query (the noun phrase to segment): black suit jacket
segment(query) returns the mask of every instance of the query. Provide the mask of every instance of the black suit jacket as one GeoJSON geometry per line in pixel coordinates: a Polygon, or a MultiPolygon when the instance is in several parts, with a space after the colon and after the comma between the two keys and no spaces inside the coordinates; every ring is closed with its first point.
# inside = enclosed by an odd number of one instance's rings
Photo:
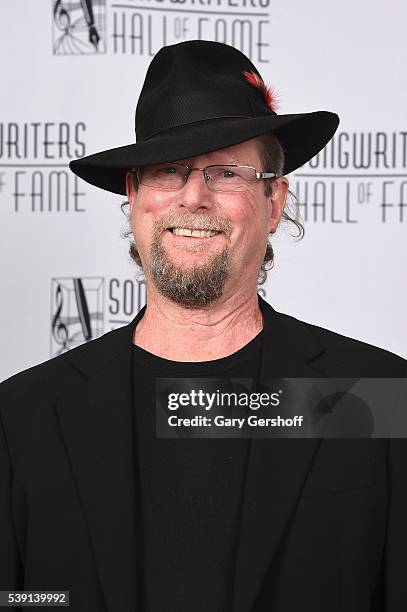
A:
{"type": "MultiPolygon", "coordinates": [[[[140,543],[136,527],[135,466],[131,420],[131,350],[133,329],[144,313],[145,306],[130,324],[8,379],[1,385],[0,472],[0,589],[70,590],[70,610],[77,612],[142,612],[137,603],[140,588],[135,578],[140,561],[140,543]]],[[[407,451],[405,439],[275,439],[252,439],[244,492],[232,604],[232,612],[401,612],[407,609],[407,451]]],[[[279,313],[258,296],[264,319],[264,344],[260,380],[264,385],[271,376],[296,377],[406,377],[406,360],[391,353],[279,313]]]]}

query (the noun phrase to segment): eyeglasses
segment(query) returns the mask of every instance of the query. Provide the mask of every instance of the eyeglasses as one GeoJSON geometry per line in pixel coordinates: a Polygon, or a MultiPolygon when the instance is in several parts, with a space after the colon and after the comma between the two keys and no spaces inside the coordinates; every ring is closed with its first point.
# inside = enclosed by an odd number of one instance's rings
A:
{"type": "Polygon", "coordinates": [[[192,171],[196,170],[202,171],[206,185],[213,191],[220,192],[227,192],[244,191],[249,185],[254,183],[259,179],[269,179],[277,177],[277,173],[257,171],[254,167],[242,165],[210,165],[203,168],[192,168],[187,165],[175,163],[162,163],[139,167],[136,171],[138,182],[143,185],[164,190],[180,190],[186,183],[192,171]]]}

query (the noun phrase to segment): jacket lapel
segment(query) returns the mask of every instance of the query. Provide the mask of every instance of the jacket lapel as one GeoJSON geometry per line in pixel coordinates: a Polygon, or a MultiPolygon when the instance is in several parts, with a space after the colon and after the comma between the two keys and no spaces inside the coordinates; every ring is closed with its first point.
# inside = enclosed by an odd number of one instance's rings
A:
{"type": "MultiPolygon", "coordinates": [[[[252,438],[251,447],[243,496],[241,519],[233,593],[233,612],[249,612],[271,563],[300,493],[303,484],[319,447],[320,439],[305,438],[301,439],[276,438],[270,439],[252,438]]],[[[277,312],[259,296],[259,305],[264,318],[263,335],[263,351],[259,385],[272,389],[271,379],[277,377],[318,377],[322,374],[309,363],[325,352],[324,347],[319,343],[302,322],[277,312]]]]}
{"type": "MultiPolygon", "coordinates": [[[[137,555],[139,536],[137,532],[135,482],[137,475],[133,441],[131,366],[132,332],[146,310],[145,305],[130,324],[105,336],[73,355],[72,367],[77,371],[77,381],[62,389],[57,404],[57,412],[72,470],[89,530],[97,568],[109,612],[115,612],[119,609],[136,610],[140,587],[136,580],[141,559],[137,555]]],[[[320,439],[252,439],[244,491],[233,594],[233,612],[249,612],[272,560],[319,446],[320,439]]],[[[326,375],[309,363],[326,351],[303,323],[276,311],[258,295],[259,305],[264,318],[262,363],[259,384],[270,389],[272,377],[316,377],[326,375]]]]}
{"type": "Polygon", "coordinates": [[[63,390],[57,402],[57,411],[71,467],[78,489],[78,493],[90,534],[100,581],[109,612],[120,610],[136,610],[138,587],[135,579],[138,574],[136,552],[137,548],[135,482],[137,475],[133,444],[131,364],[132,331],[144,313],[145,306],[130,324],[97,341],[84,352],[74,356],[73,366],[78,372],[78,382],[63,390]]]}

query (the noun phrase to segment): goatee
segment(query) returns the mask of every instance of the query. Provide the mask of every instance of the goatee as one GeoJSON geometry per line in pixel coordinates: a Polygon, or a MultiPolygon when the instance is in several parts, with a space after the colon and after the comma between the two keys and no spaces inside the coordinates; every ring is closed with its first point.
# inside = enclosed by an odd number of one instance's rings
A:
{"type": "Polygon", "coordinates": [[[226,245],[221,252],[215,255],[205,264],[186,269],[171,262],[160,242],[154,242],[151,247],[150,256],[150,272],[154,283],[158,291],[164,296],[176,303],[189,308],[199,308],[207,306],[213,303],[222,295],[225,283],[229,275],[229,260],[228,249],[226,245]]]}
{"type": "MultiPolygon", "coordinates": [[[[150,248],[150,258],[149,268],[152,279],[157,289],[161,294],[177,304],[190,308],[200,308],[210,305],[222,295],[226,281],[230,272],[230,257],[227,243],[222,250],[211,257],[203,264],[188,268],[179,264],[174,264],[170,259],[167,252],[162,245],[162,225],[157,223],[150,248]]],[[[227,222],[224,226],[226,230],[226,235],[231,231],[227,222]]],[[[202,253],[206,256],[203,248],[202,253]]]]}

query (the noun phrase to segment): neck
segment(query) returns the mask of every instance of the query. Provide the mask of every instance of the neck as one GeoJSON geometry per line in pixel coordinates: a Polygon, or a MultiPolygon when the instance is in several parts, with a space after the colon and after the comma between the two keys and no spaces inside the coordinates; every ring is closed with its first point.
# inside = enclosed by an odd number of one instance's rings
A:
{"type": "Polygon", "coordinates": [[[174,303],[152,290],[147,292],[147,306],[144,316],[138,324],[133,335],[134,344],[160,357],[176,361],[207,361],[221,358],[229,355],[243,347],[255,337],[263,328],[263,318],[258,303],[257,290],[246,294],[242,292],[229,296],[221,297],[216,303],[201,309],[189,309],[174,303]]]}

